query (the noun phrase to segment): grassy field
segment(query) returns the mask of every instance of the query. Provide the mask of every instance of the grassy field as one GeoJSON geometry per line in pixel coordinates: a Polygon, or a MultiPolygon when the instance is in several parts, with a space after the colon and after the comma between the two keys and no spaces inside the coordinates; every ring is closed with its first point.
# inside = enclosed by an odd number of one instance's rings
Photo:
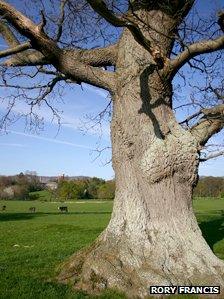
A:
{"type": "MultiPolygon", "coordinates": [[[[105,201],[81,201],[66,203],[69,210],[69,214],[60,214],[57,209],[58,203],[50,202],[0,201],[0,207],[6,203],[7,211],[0,213],[0,298],[10,299],[19,298],[29,299],[30,298],[37,299],[42,298],[49,299],[63,298],[67,299],[80,298],[91,298],[81,293],[75,293],[67,286],[61,285],[51,282],[51,278],[54,277],[56,267],[64,260],[73,253],[83,247],[89,244],[97,237],[107,224],[109,220],[112,207],[112,202],[105,201]],[[28,208],[35,205],[37,213],[29,213],[28,208]]],[[[224,259],[224,216],[220,213],[224,208],[224,200],[216,199],[199,199],[194,201],[194,208],[204,236],[209,245],[220,258],[224,259]]],[[[123,296],[110,292],[106,292],[99,298],[124,298],[123,296]]],[[[190,298],[185,295],[184,298],[190,298]]]]}

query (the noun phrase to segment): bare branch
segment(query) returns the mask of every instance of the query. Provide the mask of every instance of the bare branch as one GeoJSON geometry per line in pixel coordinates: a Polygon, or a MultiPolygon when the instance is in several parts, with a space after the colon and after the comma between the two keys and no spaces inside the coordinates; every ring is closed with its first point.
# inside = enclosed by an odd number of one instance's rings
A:
{"type": "Polygon", "coordinates": [[[204,145],[209,139],[211,137],[215,134],[219,132],[224,126],[224,104],[220,104],[222,105],[218,105],[215,107],[206,109],[202,109],[201,111],[204,115],[199,121],[198,123],[191,128],[191,133],[195,136],[198,141],[200,145],[204,145]]]}
{"type": "Polygon", "coordinates": [[[61,35],[62,35],[63,23],[65,18],[65,14],[64,10],[67,0],[61,0],[60,9],[60,16],[58,22],[58,31],[55,39],[57,42],[60,41],[61,35]]]}
{"type": "MultiPolygon", "coordinates": [[[[172,78],[184,64],[188,62],[195,57],[199,55],[207,53],[211,53],[219,50],[224,49],[224,36],[221,36],[213,40],[210,40],[200,41],[190,45],[185,45],[186,49],[182,52],[174,59],[170,61],[167,67],[167,71],[172,78]]],[[[220,27],[220,28],[224,33],[224,12],[220,12],[218,15],[218,23],[220,27]]]]}
{"type": "Polygon", "coordinates": [[[30,42],[27,42],[16,46],[12,48],[7,49],[2,51],[0,51],[0,58],[1,58],[11,55],[22,52],[30,48],[31,48],[31,46],[30,42]]]}
{"type": "Polygon", "coordinates": [[[53,59],[60,54],[60,50],[57,46],[55,42],[48,37],[43,31],[41,26],[37,25],[34,23],[28,18],[18,11],[12,6],[4,1],[0,1],[0,15],[2,15],[15,29],[19,31],[19,33],[25,36],[31,40],[32,47],[41,52],[45,55],[45,53],[47,57],[50,53],[51,55],[51,59],[53,59]]]}
{"type": "Polygon", "coordinates": [[[179,123],[180,124],[184,124],[185,122],[187,126],[189,122],[189,121],[197,117],[201,114],[203,113],[202,110],[199,111],[191,115],[184,120],[179,123]]]}
{"type": "MultiPolygon", "coordinates": [[[[36,65],[40,65],[47,64],[47,60],[40,52],[33,50],[31,51],[26,51],[23,53],[18,54],[20,55],[15,55],[2,63],[1,64],[1,65],[6,66],[24,66],[28,65],[29,66],[36,65]]],[[[0,21],[0,33],[3,37],[7,44],[11,47],[15,47],[20,45],[19,41],[6,23],[2,21],[0,21]]]]}
{"type": "Polygon", "coordinates": [[[50,63],[50,62],[47,57],[46,57],[41,53],[38,51],[34,50],[30,50],[23,53],[21,53],[18,55],[16,55],[6,60],[0,65],[8,67],[10,66],[14,67],[21,66],[30,66],[45,65],[50,63]]]}
{"type": "Polygon", "coordinates": [[[88,83],[98,87],[104,88],[108,90],[113,91],[115,87],[115,78],[114,74],[85,64],[78,60],[74,60],[73,55],[65,55],[66,53],[58,47],[55,41],[54,41],[45,34],[40,26],[35,24],[28,18],[18,11],[13,7],[4,1],[0,1],[0,14],[21,34],[26,37],[30,39],[31,44],[33,48],[41,52],[58,71],[65,74],[69,78],[75,81],[88,83]]]}
{"type": "Polygon", "coordinates": [[[115,74],[111,72],[105,71],[99,68],[84,64],[77,60],[75,60],[70,56],[72,55],[63,55],[63,56],[61,60],[59,60],[59,65],[55,64],[56,68],[70,79],[74,80],[78,82],[82,82],[94,85],[95,86],[100,87],[112,92],[115,90],[116,86],[116,79],[115,74]]]}
{"type": "MultiPolygon", "coordinates": [[[[46,89],[43,94],[38,97],[38,98],[31,102],[31,105],[34,106],[39,103],[43,100],[45,100],[45,99],[52,91],[58,82],[67,79],[62,76],[58,76],[58,77],[53,78],[53,80],[47,84],[46,89]]],[[[45,102],[47,103],[46,100],[45,102]]]]}
{"type": "Polygon", "coordinates": [[[45,27],[47,22],[46,19],[45,15],[43,10],[41,10],[41,15],[42,21],[41,22],[38,26],[39,31],[44,33],[44,27],[45,27]]]}
{"type": "Polygon", "coordinates": [[[19,41],[18,40],[10,29],[4,21],[0,21],[0,34],[2,35],[6,42],[10,47],[14,47],[18,45],[19,45],[19,41]]]}
{"type": "Polygon", "coordinates": [[[200,158],[200,162],[204,162],[209,160],[212,159],[216,158],[220,156],[224,156],[224,151],[222,151],[220,152],[211,154],[203,158],[200,158]]]}
{"type": "Polygon", "coordinates": [[[101,16],[108,22],[114,26],[117,27],[124,27],[128,28],[137,42],[142,45],[145,49],[151,53],[152,52],[151,43],[142,33],[138,25],[132,20],[126,16],[122,15],[123,16],[116,16],[113,12],[108,9],[104,1],[100,0],[87,0],[87,1],[96,12],[101,16]]]}
{"type": "Polygon", "coordinates": [[[168,71],[172,78],[175,75],[179,69],[187,62],[196,56],[201,54],[210,53],[223,49],[224,49],[224,36],[222,36],[214,40],[202,41],[191,45],[187,47],[187,49],[180,53],[175,59],[171,60],[168,67],[169,69],[168,71]]]}
{"type": "Polygon", "coordinates": [[[93,9],[107,21],[116,27],[125,27],[128,25],[128,21],[124,18],[121,16],[116,16],[112,11],[107,8],[107,6],[103,0],[87,0],[87,1],[93,9]]]}
{"type": "Polygon", "coordinates": [[[217,88],[212,87],[212,85],[210,84],[203,90],[208,91],[208,90],[210,91],[215,95],[218,100],[224,100],[224,91],[222,94],[221,91],[217,88]]]}

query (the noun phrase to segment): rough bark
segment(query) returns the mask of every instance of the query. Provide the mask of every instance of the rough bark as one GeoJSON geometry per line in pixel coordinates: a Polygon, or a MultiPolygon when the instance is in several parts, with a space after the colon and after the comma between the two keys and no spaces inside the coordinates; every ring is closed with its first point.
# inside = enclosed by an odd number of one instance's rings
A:
{"type": "MultiPolygon", "coordinates": [[[[125,293],[128,297],[145,298],[149,295],[148,291],[149,285],[220,285],[224,288],[224,264],[213,253],[203,238],[192,209],[192,187],[196,183],[199,158],[198,153],[200,145],[196,137],[189,131],[184,130],[176,121],[172,111],[172,88],[171,83],[164,79],[162,71],[155,64],[153,56],[136,42],[130,31],[126,29],[123,34],[119,44],[117,64],[117,84],[114,96],[113,118],[111,126],[113,151],[113,166],[116,176],[116,193],[112,216],[109,224],[92,246],[72,256],[62,267],[61,272],[58,278],[61,282],[74,284],[74,288],[80,288],[89,292],[98,292],[106,288],[114,288],[125,293]]],[[[166,23],[162,37],[154,32],[145,32],[146,38],[151,38],[152,45],[163,45],[165,57],[169,51],[172,41],[167,37],[172,30],[173,23],[168,16],[154,14],[147,17],[157,18],[157,25],[160,18],[166,23]]]]}

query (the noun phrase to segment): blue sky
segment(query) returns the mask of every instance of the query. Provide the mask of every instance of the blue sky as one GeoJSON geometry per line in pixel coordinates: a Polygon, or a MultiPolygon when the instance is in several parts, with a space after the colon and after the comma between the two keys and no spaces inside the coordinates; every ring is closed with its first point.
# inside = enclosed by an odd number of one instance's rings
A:
{"type": "MultiPolygon", "coordinates": [[[[97,158],[98,154],[95,149],[99,148],[110,147],[110,136],[109,121],[104,121],[101,127],[97,126],[88,130],[85,129],[86,115],[96,115],[105,108],[109,101],[107,92],[85,84],[82,87],[74,85],[73,89],[67,88],[64,90],[63,103],[59,101],[56,106],[59,110],[63,110],[61,117],[61,126],[58,132],[58,125],[55,119],[52,122],[52,115],[49,109],[44,107],[39,110],[39,114],[44,118],[44,130],[35,135],[34,132],[24,129],[25,125],[23,120],[18,121],[9,127],[7,134],[4,133],[0,134],[0,174],[9,175],[13,175],[25,170],[35,171],[40,175],[78,175],[95,176],[110,179],[114,176],[113,170],[110,162],[111,156],[111,150],[107,149],[97,158]]],[[[224,176],[224,156],[204,163],[200,167],[199,174],[202,175],[224,176]]],[[[24,103],[20,103],[15,107],[16,111],[26,112],[27,108],[24,103]]],[[[3,113],[6,105],[4,101],[0,101],[0,113],[3,113]]],[[[4,42],[0,40],[0,50],[5,48],[4,42]]],[[[188,98],[187,88],[182,94],[188,98]]],[[[5,91],[1,90],[1,97],[4,98],[5,91]]],[[[179,112],[179,118],[183,117],[183,112],[179,112]]],[[[224,138],[220,135],[218,141],[224,138]]]]}
{"type": "MultiPolygon", "coordinates": [[[[92,128],[90,128],[94,123],[85,116],[95,116],[105,108],[109,101],[107,97],[107,92],[88,85],[83,84],[82,90],[79,86],[74,86],[71,92],[68,88],[64,92],[64,103],[58,103],[57,107],[61,112],[61,125],[59,129],[56,118],[52,122],[52,112],[47,108],[40,109],[39,114],[44,117],[44,130],[35,134],[34,132],[24,129],[24,122],[22,119],[9,127],[7,134],[0,134],[0,146],[1,164],[0,173],[8,175],[17,173],[21,171],[34,170],[41,175],[60,175],[58,174],[96,176],[108,179],[113,178],[113,171],[111,166],[108,162],[111,157],[110,149],[104,150],[99,157],[97,149],[101,149],[105,147],[110,147],[109,121],[103,121],[101,125],[97,125],[92,128]]],[[[26,105],[21,104],[15,109],[19,111],[27,111],[26,105]]],[[[4,103],[0,103],[0,108],[3,113],[4,110],[4,103]]]]}

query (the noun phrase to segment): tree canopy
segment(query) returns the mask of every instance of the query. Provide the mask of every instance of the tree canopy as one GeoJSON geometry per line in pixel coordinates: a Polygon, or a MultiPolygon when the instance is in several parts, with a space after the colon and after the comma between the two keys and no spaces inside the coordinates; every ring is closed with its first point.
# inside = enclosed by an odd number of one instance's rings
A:
{"type": "MultiPolygon", "coordinates": [[[[119,39],[123,29],[130,31],[136,41],[154,57],[155,65],[162,70],[162,76],[173,79],[174,90],[173,108],[177,114],[181,116],[181,124],[188,127],[196,137],[203,127],[204,135],[200,135],[202,148],[209,138],[222,127],[223,103],[223,54],[222,50],[224,42],[223,31],[224,16],[221,10],[221,4],[217,7],[209,1],[210,15],[207,11],[200,13],[204,10],[202,1],[197,3],[193,0],[179,1],[86,1],[82,0],[76,1],[68,0],[46,1],[36,0],[31,3],[27,0],[16,2],[1,1],[0,6],[1,21],[0,30],[2,37],[10,48],[0,52],[1,64],[1,87],[8,87],[8,105],[4,94],[4,103],[7,108],[1,119],[1,128],[5,128],[16,118],[21,118],[14,109],[17,102],[23,100],[29,108],[27,113],[23,115],[30,126],[40,125],[42,119],[34,107],[45,104],[60,121],[59,112],[51,97],[59,96],[66,84],[72,85],[86,83],[108,90],[112,96],[115,91],[117,73],[116,69],[119,39]],[[173,28],[168,34],[172,41],[171,46],[166,53],[156,45],[157,34],[162,34],[155,21],[153,26],[140,21],[136,13],[140,8],[151,10],[161,10],[164,15],[175,17],[173,28]],[[149,30],[152,34],[154,41],[148,40],[142,32],[142,28],[149,30]],[[186,97],[181,97],[179,92],[181,86],[186,97]]],[[[215,156],[224,154],[219,143],[209,148],[215,150],[215,156]]],[[[202,160],[205,161],[208,153],[206,146],[202,160]]]]}

